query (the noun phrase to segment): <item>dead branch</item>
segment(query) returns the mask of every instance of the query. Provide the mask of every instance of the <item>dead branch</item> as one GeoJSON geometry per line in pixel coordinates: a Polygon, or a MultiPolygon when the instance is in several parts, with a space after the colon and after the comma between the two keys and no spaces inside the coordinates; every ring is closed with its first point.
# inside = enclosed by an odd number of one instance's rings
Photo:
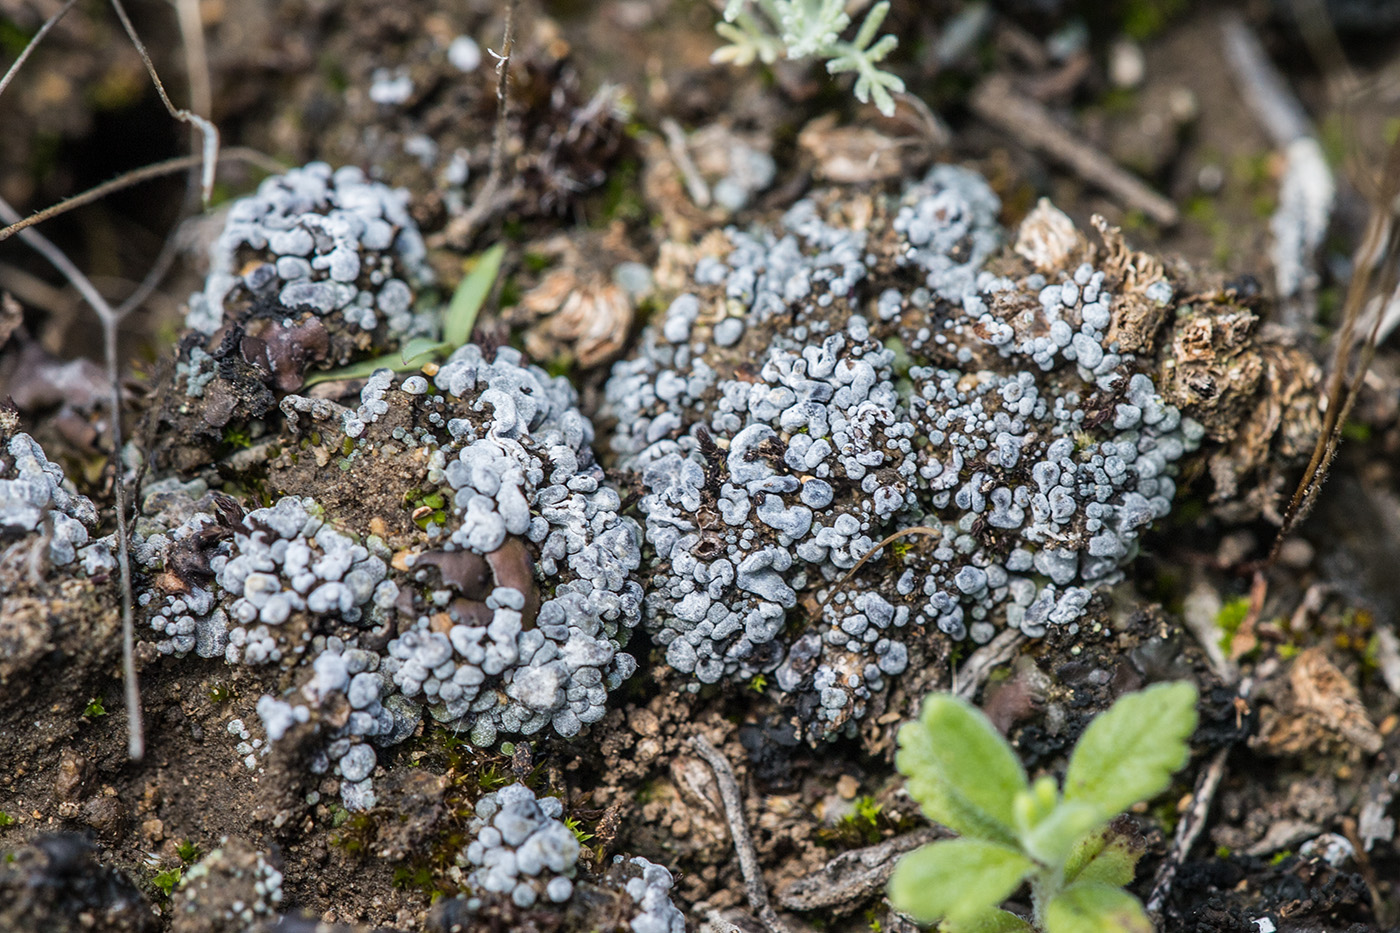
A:
{"type": "Polygon", "coordinates": [[[515,0],[509,0],[505,9],[505,18],[501,53],[492,53],[497,59],[497,117],[493,135],[490,165],[487,177],[470,208],[464,213],[450,222],[442,236],[443,242],[457,249],[466,248],[478,227],[498,208],[496,203],[505,173],[505,144],[509,133],[508,120],[508,87],[509,69],[514,43],[514,27],[515,0]]]}
{"type": "Polygon", "coordinates": [[[974,112],[982,119],[1026,146],[1065,166],[1086,181],[1108,192],[1129,207],[1139,209],[1162,226],[1174,226],[1179,220],[1179,212],[1174,203],[1119,166],[1103,153],[1091,147],[1057,122],[1046,107],[1015,90],[1010,79],[1002,75],[995,75],[985,80],[973,90],[969,102],[974,112]]]}
{"type": "MultiPolygon", "coordinates": [[[[0,229],[0,241],[7,239],[22,230],[98,200],[118,191],[161,177],[203,165],[205,156],[200,154],[177,157],[129,171],[0,229]]],[[[245,147],[233,147],[219,152],[218,161],[242,161],[273,173],[286,171],[285,166],[260,151],[245,147]]]]}
{"type": "Polygon", "coordinates": [[[673,118],[667,117],[662,120],[660,125],[666,140],[667,150],[681,175],[688,193],[697,207],[704,209],[710,207],[712,195],[709,188],[701,176],[689,153],[684,133],[681,127],[673,118]]]}
{"type": "Polygon", "coordinates": [[[704,736],[697,733],[690,740],[690,744],[709,764],[715,775],[744,880],[749,903],[770,933],[788,933],[786,926],[777,915],[770,902],[750,833],[744,816],[741,791],[729,761],[704,736]]]}
{"type": "Polygon", "coordinates": [[[1229,749],[1221,748],[1215,755],[1197,783],[1190,808],[1178,824],[1170,853],[1159,868],[1146,909],[1149,916],[1159,923],[1161,914],[1176,874],[1203,829],[1214,797],[1225,771],[1225,764],[1229,749]]]}
{"type": "Polygon", "coordinates": [[[1322,428],[1306,469],[1288,505],[1268,559],[1273,564],[1283,542],[1313,506],[1342,439],[1342,431],[1373,358],[1382,321],[1382,305],[1367,317],[1374,304],[1394,299],[1400,292],[1400,232],[1397,228],[1396,203],[1400,193],[1400,138],[1390,146],[1364,237],[1353,257],[1353,277],[1348,287],[1326,392],[1322,428]]]}
{"type": "Polygon", "coordinates": [[[168,95],[145,46],[131,22],[121,0],[110,0],[129,38],[141,58],[162,102],[173,119],[191,125],[201,133],[203,140],[202,154],[203,158],[202,181],[203,202],[207,206],[211,200],[219,145],[219,132],[211,121],[186,109],[175,107],[168,95]]]}
{"type": "MultiPolygon", "coordinates": [[[[122,439],[121,426],[121,407],[122,393],[117,355],[118,326],[122,318],[107,302],[82,272],[50,241],[37,231],[27,229],[20,232],[20,236],[58,270],[87,301],[99,318],[103,333],[106,369],[110,384],[109,427],[112,443],[113,486],[116,503],[116,531],[122,602],[123,636],[123,670],[128,718],[128,754],[131,759],[138,760],[145,754],[140,695],[134,660],[134,602],[128,543],[125,488],[123,482],[121,460],[122,439]]],[[[0,198],[0,218],[13,224],[20,217],[8,203],[0,198]]]]}
{"type": "Polygon", "coordinates": [[[78,0],[68,0],[65,4],[60,8],[47,20],[26,45],[24,49],[0,80],[0,95],[5,90],[33,51],[47,34],[64,16],[75,4],[78,0]]]}
{"type": "Polygon", "coordinates": [[[899,857],[923,845],[953,835],[940,826],[929,826],[898,836],[875,845],[842,853],[829,861],[817,871],[789,883],[776,893],[782,906],[791,910],[808,911],[831,908],[863,901],[882,891],[892,875],[899,857]]]}
{"type": "Polygon", "coordinates": [[[1293,328],[1311,322],[1316,312],[1315,294],[1319,278],[1316,267],[1316,255],[1330,222],[1336,191],[1335,180],[1304,108],[1267,55],[1261,43],[1237,13],[1229,12],[1220,16],[1225,52],[1243,96],[1275,144],[1286,154],[1286,168],[1280,186],[1278,207],[1269,221],[1273,242],[1270,250],[1280,302],[1278,311],[1282,323],[1293,328]]]}

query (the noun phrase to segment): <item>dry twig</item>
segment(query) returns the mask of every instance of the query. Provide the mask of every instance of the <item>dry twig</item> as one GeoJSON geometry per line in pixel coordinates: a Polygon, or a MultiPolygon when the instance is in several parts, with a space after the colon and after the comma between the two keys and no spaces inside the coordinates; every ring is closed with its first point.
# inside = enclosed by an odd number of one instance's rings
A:
{"type": "Polygon", "coordinates": [[[1390,146],[1365,234],[1353,257],[1353,276],[1346,294],[1341,327],[1335,339],[1334,357],[1326,391],[1322,429],[1304,474],[1290,501],[1269,556],[1270,563],[1276,560],[1283,542],[1313,506],[1342,439],[1342,431],[1372,361],[1382,320],[1380,302],[1393,301],[1400,292],[1400,228],[1397,224],[1397,200],[1400,196],[1400,138],[1390,146]]]}
{"type": "Polygon", "coordinates": [[[508,118],[508,88],[509,68],[514,45],[516,0],[506,3],[501,53],[492,53],[497,60],[497,117],[493,135],[490,165],[487,176],[471,207],[465,213],[451,220],[442,236],[443,242],[455,248],[466,248],[478,228],[497,208],[497,199],[505,176],[505,145],[509,133],[508,118]]]}
{"type": "Polygon", "coordinates": [[[75,4],[78,0],[67,0],[67,2],[50,16],[27,44],[24,49],[0,80],[0,95],[6,89],[30,55],[46,35],[63,17],[75,4]]]}
{"type": "Polygon", "coordinates": [[[1336,190],[1335,180],[1303,106],[1289,88],[1282,74],[1273,65],[1258,39],[1237,13],[1229,12],[1220,17],[1226,55],[1244,97],[1276,146],[1286,153],[1286,169],[1280,185],[1279,203],[1269,223],[1273,239],[1271,254],[1280,301],[1279,318],[1284,325],[1296,327],[1313,320],[1316,310],[1315,292],[1319,281],[1315,258],[1330,221],[1336,190]]]}
{"type": "MultiPolygon", "coordinates": [[[[140,760],[145,752],[139,687],[134,662],[134,603],[128,546],[125,488],[123,484],[121,460],[121,407],[122,393],[117,355],[118,326],[121,318],[81,271],[50,241],[37,231],[25,229],[19,235],[58,270],[82,295],[97,315],[102,326],[106,369],[110,385],[109,429],[112,442],[113,483],[116,506],[117,539],[122,600],[123,670],[128,718],[128,755],[134,760],[140,760]]],[[[11,224],[20,218],[8,203],[0,198],[0,217],[11,224]]]]}
{"type": "Polygon", "coordinates": [[[1178,823],[1171,850],[1159,869],[1146,908],[1148,915],[1156,921],[1160,921],[1161,914],[1176,874],[1203,829],[1215,794],[1223,777],[1229,749],[1224,747],[1218,751],[1198,780],[1190,808],[1178,823]]]}
{"type": "MultiPolygon", "coordinates": [[[[1149,917],[1158,922],[1176,875],[1204,828],[1215,796],[1225,773],[1227,759],[1230,750],[1228,746],[1218,750],[1197,780],[1190,807],[1178,823],[1170,852],[1159,868],[1146,907],[1149,917]]],[[[1252,690],[1253,680],[1247,677],[1240,683],[1237,693],[1237,701],[1247,701],[1252,690]]]]}
{"type": "Polygon", "coordinates": [[[871,846],[841,853],[814,872],[790,883],[777,892],[778,900],[789,910],[810,911],[857,904],[874,896],[885,888],[900,856],[925,844],[949,837],[952,833],[939,826],[926,826],[871,846]]]}
{"type": "Polygon", "coordinates": [[[995,75],[985,80],[975,88],[970,97],[970,106],[980,118],[1027,146],[1066,166],[1086,181],[1110,193],[1128,207],[1138,209],[1163,226],[1173,226],[1179,221],[1179,212],[1175,204],[1060,125],[1043,105],[1017,92],[1007,76],[995,75]]]}
{"type": "Polygon", "coordinates": [[[208,205],[212,197],[219,142],[218,130],[209,119],[185,109],[175,107],[168,95],[145,46],[131,22],[121,0],[110,0],[129,38],[140,56],[164,106],[173,119],[191,125],[201,133],[203,140],[202,153],[203,157],[202,188],[204,205],[208,205]]]}
{"type": "Polygon", "coordinates": [[[787,933],[787,928],[771,905],[750,833],[744,816],[741,791],[729,761],[704,736],[697,733],[691,737],[690,744],[710,766],[715,775],[739,862],[749,903],[770,933],[787,933]]]}
{"type": "Polygon", "coordinates": [[[951,693],[971,702],[979,688],[986,682],[993,669],[1012,660],[1028,637],[1018,630],[1008,628],[971,654],[954,675],[951,693]]]}
{"type": "MultiPolygon", "coordinates": [[[[129,171],[22,219],[0,229],[0,242],[20,231],[105,197],[118,191],[161,177],[203,165],[204,154],[177,157],[129,171]]],[[[218,161],[243,161],[273,173],[285,172],[285,166],[260,151],[244,147],[234,147],[220,151],[218,161]]]]}
{"type": "Polygon", "coordinates": [[[695,205],[702,209],[708,208],[712,200],[710,189],[701,176],[689,152],[684,132],[677,121],[668,117],[662,120],[660,125],[666,140],[667,150],[681,175],[687,191],[695,205]]]}

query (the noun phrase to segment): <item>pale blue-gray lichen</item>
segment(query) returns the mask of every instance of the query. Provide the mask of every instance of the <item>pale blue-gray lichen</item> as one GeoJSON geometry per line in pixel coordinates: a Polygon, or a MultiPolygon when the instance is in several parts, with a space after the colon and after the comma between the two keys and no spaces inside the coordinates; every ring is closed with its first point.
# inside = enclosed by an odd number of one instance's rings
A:
{"type": "MultiPolygon", "coordinates": [[[[798,705],[813,736],[853,728],[869,700],[905,669],[914,644],[937,635],[986,643],[1001,627],[1041,636],[1051,626],[1073,629],[1097,589],[1118,580],[1145,527],[1168,512],[1173,498],[1172,464],[1201,439],[1202,429],[1161,400],[1151,377],[1112,337],[1114,297],[1104,271],[1087,262],[1047,274],[997,275],[983,267],[1000,242],[997,199],[979,175],[941,165],[861,226],[820,196],[796,203],[774,227],[727,231],[727,245],[697,260],[691,287],[676,296],[632,359],[618,363],[606,388],[607,412],[618,424],[610,442],[622,465],[640,483],[650,549],[644,620],[671,666],[706,684],[770,674],[780,688],[808,698],[798,705]],[[890,534],[916,527],[928,529],[899,542],[893,563],[876,545],[890,534]],[[858,565],[862,569],[846,587],[836,585],[858,565]],[[820,617],[795,624],[820,603],[820,617]]],[[[1169,305],[1173,287],[1160,279],[1139,285],[1146,301],[1169,305]]]]}

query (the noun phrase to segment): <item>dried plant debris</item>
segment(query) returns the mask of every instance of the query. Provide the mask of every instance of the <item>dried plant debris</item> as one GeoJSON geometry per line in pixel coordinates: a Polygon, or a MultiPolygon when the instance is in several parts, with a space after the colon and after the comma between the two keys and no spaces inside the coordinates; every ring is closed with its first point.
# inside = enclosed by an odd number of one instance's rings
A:
{"type": "Polygon", "coordinates": [[[1286,689],[1280,682],[1275,704],[1262,713],[1258,741],[1258,746],[1274,755],[1298,755],[1308,751],[1325,754],[1334,751],[1341,751],[1354,758],[1380,751],[1385,741],[1370,720],[1352,679],[1343,674],[1320,648],[1309,648],[1298,655],[1289,666],[1286,689]]]}
{"type": "Polygon", "coordinates": [[[631,333],[638,302],[652,290],[652,273],[628,245],[620,225],[615,224],[600,236],[576,233],[552,237],[532,247],[527,256],[530,263],[549,264],[536,282],[528,287],[517,304],[505,311],[505,320],[520,331],[525,349],[533,358],[556,365],[571,362],[585,370],[607,364],[622,354],[631,333]]]}
{"type": "Polygon", "coordinates": [[[617,364],[606,390],[613,451],[640,489],[652,556],[647,568],[645,624],[675,670],[695,677],[692,686],[764,675],[796,697],[804,729],[814,738],[850,731],[888,684],[942,639],[987,641],[1006,626],[1036,637],[1053,628],[1073,632],[1097,590],[1120,580],[1145,528],[1171,511],[1176,464],[1206,437],[1235,438],[1239,422],[1259,402],[1261,357],[1273,350],[1253,333],[1253,314],[1180,293],[1158,261],[1127,249],[1117,232],[1104,227],[1104,246],[1091,246],[1058,211],[1024,229],[1017,251],[1040,259],[1040,267],[998,251],[997,199],[979,175],[940,165],[892,201],[825,192],[795,203],[775,224],[706,240],[686,281],[632,359],[617,364]],[[1205,327],[1213,353],[1183,359],[1179,345],[1205,327]],[[1238,334],[1216,334],[1233,318],[1238,334]]]}

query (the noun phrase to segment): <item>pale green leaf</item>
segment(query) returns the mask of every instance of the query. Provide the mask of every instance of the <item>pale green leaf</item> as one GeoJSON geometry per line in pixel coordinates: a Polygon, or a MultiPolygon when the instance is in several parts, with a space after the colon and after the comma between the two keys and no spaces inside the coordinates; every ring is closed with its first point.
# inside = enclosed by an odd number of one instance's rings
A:
{"type": "Polygon", "coordinates": [[[874,41],[876,32],[884,20],[889,10],[890,4],[887,0],[883,0],[872,8],[866,16],[856,36],[851,43],[854,48],[864,50],[874,41]]]}
{"type": "Polygon", "coordinates": [[[1007,911],[999,909],[992,909],[973,918],[959,922],[945,921],[938,928],[939,933],[1033,933],[1034,928],[1025,920],[1007,911]]]}
{"type": "Polygon", "coordinates": [[[1119,888],[1103,884],[1078,883],[1067,887],[1051,900],[1046,908],[1045,925],[1047,933],[1155,933],[1137,898],[1119,888]]]}
{"type": "Polygon", "coordinates": [[[1017,793],[1027,789],[1026,773],[1014,752],[983,714],[968,703],[949,694],[935,693],[925,699],[920,718],[903,726],[898,733],[899,749],[896,758],[897,768],[909,778],[907,788],[929,818],[965,835],[1015,845],[1014,803],[1017,793]]]}
{"type": "Polygon", "coordinates": [[[444,353],[453,348],[428,338],[421,337],[410,340],[398,351],[369,359],[358,361],[336,369],[314,372],[308,375],[303,385],[303,389],[322,382],[366,378],[379,369],[389,369],[397,373],[413,372],[419,369],[428,356],[444,353]]]}
{"type": "Polygon", "coordinates": [[[1140,692],[1126,695],[1092,721],[1073,750],[1065,775],[1064,798],[1098,807],[1105,821],[1139,802],[1156,796],[1169,786],[1171,775],[1185,764],[1189,753],[1188,740],[1195,728],[1197,691],[1193,685],[1184,682],[1154,686],[1140,692]]]}
{"type": "Polygon", "coordinates": [[[1102,831],[1089,834],[1079,841],[1066,864],[1064,879],[1068,882],[1100,883],[1119,887],[1125,887],[1134,880],[1136,864],[1144,851],[1126,836],[1108,828],[1102,831]]]}
{"type": "Polygon", "coordinates": [[[1044,774],[1027,790],[1018,792],[1013,802],[1013,810],[1016,830],[1023,837],[1056,809],[1060,802],[1059,786],[1054,777],[1044,774]]]}
{"type": "Polygon", "coordinates": [[[896,908],[927,924],[946,917],[956,924],[970,922],[989,912],[1014,892],[1034,865],[1030,860],[1010,847],[975,839],[957,839],[931,843],[903,856],[897,864],[889,885],[889,898],[896,908]]]}
{"type": "Polygon", "coordinates": [[[469,338],[480,310],[488,297],[498,275],[504,253],[504,244],[497,244],[489,249],[478,258],[472,271],[462,279],[454,293],[443,320],[443,341],[453,350],[465,344],[469,338]]]}
{"type": "Polygon", "coordinates": [[[1032,828],[1022,833],[1021,839],[1024,850],[1034,858],[1046,865],[1057,866],[1065,864],[1080,839],[1104,822],[1097,807],[1080,802],[1062,801],[1043,819],[1032,828]]]}

